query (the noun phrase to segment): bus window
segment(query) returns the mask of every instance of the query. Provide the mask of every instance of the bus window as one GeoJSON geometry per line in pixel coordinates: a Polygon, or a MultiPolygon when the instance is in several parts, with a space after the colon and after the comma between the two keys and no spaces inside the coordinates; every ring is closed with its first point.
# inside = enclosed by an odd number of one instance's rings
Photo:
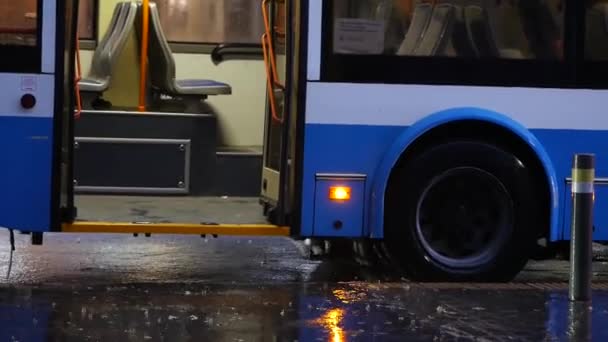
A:
{"type": "Polygon", "coordinates": [[[445,57],[531,59],[558,60],[563,58],[563,15],[564,7],[561,0],[501,0],[464,3],[460,1],[372,0],[363,1],[347,0],[335,0],[334,5],[334,37],[333,52],[339,54],[394,54],[404,56],[441,56],[445,57]]]}
{"type": "Polygon", "coordinates": [[[263,31],[263,25],[260,1],[242,0],[187,0],[171,1],[158,1],[157,4],[162,24],[168,41],[178,43],[208,43],[212,44],[223,43],[253,43],[258,44],[263,31]]]}
{"type": "Polygon", "coordinates": [[[517,2],[518,11],[521,17],[522,25],[528,42],[529,52],[528,56],[543,59],[563,59],[563,2],[558,0],[521,0],[517,2]]]}
{"type": "Polygon", "coordinates": [[[586,58],[589,60],[603,61],[608,60],[608,1],[594,0],[596,1],[587,1],[586,24],[586,37],[585,48],[586,58]]]}
{"type": "Polygon", "coordinates": [[[95,27],[96,19],[95,21],[96,13],[95,9],[97,6],[97,0],[80,0],[79,4],[78,25],[78,33],[80,39],[89,40],[95,40],[95,27]]]}
{"type": "Polygon", "coordinates": [[[9,0],[0,0],[0,45],[7,45],[30,46],[37,46],[37,12],[38,0],[23,0],[19,1],[9,0]]]}

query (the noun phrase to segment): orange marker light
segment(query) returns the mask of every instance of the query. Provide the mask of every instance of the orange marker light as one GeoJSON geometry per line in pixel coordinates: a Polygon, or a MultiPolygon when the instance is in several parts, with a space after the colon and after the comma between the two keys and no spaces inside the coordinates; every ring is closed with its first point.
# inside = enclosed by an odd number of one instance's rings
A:
{"type": "Polygon", "coordinates": [[[330,187],[329,194],[329,199],[337,201],[346,201],[351,199],[351,189],[350,187],[342,186],[337,186],[333,187],[330,187]]]}

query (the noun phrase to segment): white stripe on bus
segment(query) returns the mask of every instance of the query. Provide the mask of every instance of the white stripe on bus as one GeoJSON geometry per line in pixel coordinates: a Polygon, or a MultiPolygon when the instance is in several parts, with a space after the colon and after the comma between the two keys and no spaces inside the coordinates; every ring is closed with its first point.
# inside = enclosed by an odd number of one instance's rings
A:
{"type": "MultiPolygon", "coordinates": [[[[37,38],[42,41],[37,43],[42,44],[41,61],[41,71],[44,73],[55,73],[56,26],[56,13],[57,11],[56,0],[43,0],[43,12],[37,15],[43,15],[42,32],[42,37],[37,38]]],[[[64,23],[60,23],[62,26],[64,23]]]]}
{"type": "Polygon", "coordinates": [[[322,21],[322,16],[323,0],[309,0],[308,27],[308,61],[307,76],[308,80],[319,80],[320,76],[321,61],[322,21]]]}
{"type": "Polygon", "coordinates": [[[408,126],[429,115],[443,110],[461,107],[476,107],[495,111],[508,116],[529,128],[601,130],[608,129],[608,90],[524,88],[455,86],[366,84],[308,82],[307,97],[306,123],[317,124],[408,126]]]}

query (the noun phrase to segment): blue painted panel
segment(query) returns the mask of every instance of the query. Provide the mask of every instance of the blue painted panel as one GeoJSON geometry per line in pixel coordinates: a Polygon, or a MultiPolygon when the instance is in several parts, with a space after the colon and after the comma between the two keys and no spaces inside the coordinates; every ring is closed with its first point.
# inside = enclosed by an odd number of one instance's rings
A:
{"type": "MultiPolygon", "coordinates": [[[[373,183],[377,180],[379,167],[385,155],[397,139],[407,133],[417,136],[409,127],[384,126],[333,125],[310,124],[306,125],[306,138],[304,164],[302,215],[302,236],[313,236],[313,226],[315,175],[319,173],[358,173],[367,175],[363,236],[372,236],[372,230],[375,226],[370,218],[374,215],[380,216],[384,214],[372,205],[380,200],[373,192],[373,183]]],[[[538,148],[544,150],[553,170],[556,196],[554,219],[555,223],[551,235],[552,240],[569,240],[570,196],[564,181],[570,174],[572,156],[576,153],[588,152],[597,154],[597,177],[608,177],[608,131],[559,130],[535,129],[531,131],[538,148]]],[[[598,189],[596,212],[596,228],[595,239],[600,240],[608,240],[608,210],[605,210],[608,205],[608,190],[598,189]]]]}
{"type": "Polygon", "coordinates": [[[363,221],[365,194],[365,180],[317,180],[316,187],[314,222],[314,235],[324,237],[343,237],[362,236],[363,232],[363,221]],[[351,188],[351,200],[342,202],[329,200],[329,194],[331,186],[346,186],[351,188]],[[335,222],[341,222],[341,227],[335,227],[335,222]]]}
{"type": "MultiPolygon", "coordinates": [[[[571,175],[571,171],[573,155],[577,153],[596,153],[596,177],[608,177],[608,131],[562,130],[542,130],[532,130],[533,134],[539,139],[552,159],[559,182],[560,204],[560,223],[557,230],[557,240],[570,240],[571,202],[571,192],[565,181],[571,175]]],[[[595,214],[596,231],[594,233],[594,240],[608,240],[608,190],[604,187],[597,187],[595,214]]]]}
{"type": "MultiPolygon", "coordinates": [[[[318,124],[307,124],[305,135],[305,152],[304,161],[302,215],[301,236],[313,236],[313,227],[315,188],[315,177],[317,173],[360,174],[367,175],[367,179],[371,180],[383,154],[393,141],[404,129],[403,127],[389,126],[328,125],[318,124]]],[[[364,235],[369,235],[367,228],[368,212],[366,211],[364,217],[364,235]]],[[[369,180],[366,184],[367,204],[371,188],[369,180]]]]}
{"type": "Polygon", "coordinates": [[[0,227],[39,232],[50,231],[52,161],[53,119],[46,118],[0,117],[0,227]]]}

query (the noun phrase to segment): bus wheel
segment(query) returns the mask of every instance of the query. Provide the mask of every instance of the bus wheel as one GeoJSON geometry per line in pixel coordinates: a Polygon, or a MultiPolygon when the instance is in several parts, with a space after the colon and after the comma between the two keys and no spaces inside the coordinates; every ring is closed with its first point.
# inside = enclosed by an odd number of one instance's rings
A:
{"type": "Polygon", "coordinates": [[[536,238],[536,222],[538,203],[531,172],[518,157],[496,146],[482,142],[460,141],[438,145],[402,162],[396,167],[387,190],[385,224],[385,247],[392,260],[402,267],[412,279],[427,281],[509,281],[525,266],[536,238]]]}

